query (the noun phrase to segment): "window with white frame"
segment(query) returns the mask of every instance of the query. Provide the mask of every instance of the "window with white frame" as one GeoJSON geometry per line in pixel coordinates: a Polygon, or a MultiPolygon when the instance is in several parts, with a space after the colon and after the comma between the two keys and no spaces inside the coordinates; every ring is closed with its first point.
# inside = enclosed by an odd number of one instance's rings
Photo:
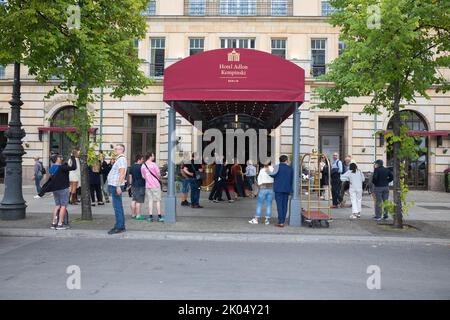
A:
{"type": "Polygon", "coordinates": [[[275,55],[277,55],[283,58],[286,58],[286,39],[272,39],[271,42],[271,53],[275,55]]]}
{"type": "Polygon", "coordinates": [[[246,48],[255,49],[255,39],[253,38],[221,38],[221,48],[246,48]]]}
{"type": "Polygon", "coordinates": [[[153,16],[156,15],[156,0],[150,0],[146,9],[144,10],[143,15],[149,16],[153,16]]]}
{"type": "Polygon", "coordinates": [[[5,71],[6,67],[4,65],[0,65],[0,79],[5,79],[5,71]]]}
{"type": "Polygon", "coordinates": [[[312,39],[311,42],[311,52],[312,66],[311,70],[313,77],[317,77],[323,74],[325,74],[326,70],[326,39],[312,39]]]}
{"type": "Polygon", "coordinates": [[[192,55],[203,52],[204,50],[204,38],[190,38],[189,41],[189,55],[192,55]]]}
{"type": "Polygon", "coordinates": [[[204,16],[205,14],[206,4],[206,0],[189,0],[189,6],[188,8],[189,12],[188,14],[192,16],[204,16]]]}
{"type": "Polygon", "coordinates": [[[272,0],[272,5],[271,9],[272,13],[272,16],[287,16],[288,14],[288,1],[286,0],[272,0]]]}
{"type": "Polygon", "coordinates": [[[339,55],[341,55],[345,49],[346,48],[346,44],[342,41],[339,41],[338,47],[338,51],[339,55]]]}
{"type": "Polygon", "coordinates": [[[335,12],[337,10],[333,7],[332,7],[329,1],[321,1],[321,15],[324,16],[328,16],[335,12]]]}
{"type": "Polygon", "coordinates": [[[256,15],[256,0],[220,0],[220,15],[232,15],[249,16],[256,15]]]}
{"type": "Polygon", "coordinates": [[[151,38],[151,46],[150,69],[150,77],[162,77],[164,73],[165,61],[165,38],[151,38]]]}

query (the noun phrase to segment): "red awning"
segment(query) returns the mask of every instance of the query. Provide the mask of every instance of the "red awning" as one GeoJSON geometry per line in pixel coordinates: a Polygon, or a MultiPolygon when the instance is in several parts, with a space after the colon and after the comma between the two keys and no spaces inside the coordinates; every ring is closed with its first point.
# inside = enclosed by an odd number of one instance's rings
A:
{"type": "Polygon", "coordinates": [[[266,127],[275,128],[294,111],[296,102],[303,103],[305,93],[304,70],[295,64],[280,57],[269,53],[251,49],[217,49],[193,55],[178,62],[167,68],[164,73],[164,102],[173,103],[177,112],[191,122],[198,120],[204,120],[209,121],[220,116],[231,114],[247,114],[264,122],[266,127]]]}
{"type": "Polygon", "coordinates": [[[3,132],[7,130],[8,128],[8,126],[0,126],[0,132],[3,132]]]}
{"type": "MultiPolygon", "coordinates": [[[[72,127],[40,127],[39,126],[38,131],[43,132],[76,132],[76,129],[78,128],[72,127]]],[[[89,131],[89,133],[95,133],[97,130],[97,128],[90,128],[89,131]]]]}
{"type": "Polygon", "coordinates": [[[449,132],[445,131],[409,131],[408,134],[410,136],[449,136],[449,132]]]}

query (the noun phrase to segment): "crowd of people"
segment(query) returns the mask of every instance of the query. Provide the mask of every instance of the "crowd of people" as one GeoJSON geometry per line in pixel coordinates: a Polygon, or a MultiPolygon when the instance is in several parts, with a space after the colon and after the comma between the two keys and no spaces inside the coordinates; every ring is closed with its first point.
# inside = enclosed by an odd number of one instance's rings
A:
{"type": "MultiPolygon", "coordinates": [[[[323,157],[320,162],[320,198],[327,201],[330,193],[329,188],[331,183],[332,204],[331,208],[345,208],[346,203],[345,196],[348,191],[350,197],[352,212],[350,219],[357,219],[361,217],[361,213],[363,189],[366,181],[366,178],[350,155],[346,156],[343,163],[339,158],[339,154],[334,152],[332,161],[330,162],[331,168],[329,168],[326,160],[323,157]]],[[[375,204],[375,214],[372,218],[377,221],[388,220],[388,215],[386,208],[382,216],[383,202],[389,199],[389,185],[393,180],[392,172],[385,167],[382,160],[376,160],[374,163],[374,170],[367,184],[368,191],[372,194],[375,204]]]]}
{"type": "MultiPolygon", "coordinates": [[[[125,215],[121,196],[127,189],[131,198],[131,219],[154,222],[156,212],[158,222],[164,222],[164,215],[161,210],[162,190],[161,171],[156,163],[155,154],[137,155],[129,169],[123,144],[117,144],[109,163],[101,153],[98,161],[88,167],[90,197],[92,206],[103,206],[111,200],[117,222],[108,234],[125,232],[125,215]],[[142,206],[148,201],[148,214],[142,214],[142,206]]],[[[214,179],[208,199],[213,203],[224,202],[223,195],[224,191],[229,203],[245,197],[256,198],[256,211],[249,224],[259,224],[264,207],[264,224],[269,225],[272,211],[272,203],[275,198],[278,215],[278,220],[275,226],[284,227],[287,213],[289,197],[292,192],[293,170],[286,155],[279,156],[279,164],[274,166],[269,162],[262,164],[259,172],[251,160],[246,162],[245,168],[235,160],[233,164],[228,164],[221,155],[216,155],[215,160],[214,179]]],[[[40,198],[52,191],[55,203],[53,211],[51,229],[64,230],[68,228],[67,206],[80,204],[79,194],[81,181],[79,154],[80,150],[75,148],[68,159],[64,159],[62,155],[54,154],[51,158],[51,164],[46,182],[41,186],[41,182],[47,173],[39,158],[35,157],[34,178],[37,194],[36,198],[40,198]]],[[[329,168],[325,157],[320,160],[320,191],[318,195],[322,200],[328,200],[331,192],[332,208],[345,207],[345,196],[348,190],[352,210],[351,219],[361,218],[361,205],[365,177],[351,157],[347,155],[343,162],[335,152],[329,168]]],[[[200,195],[202,183],[206,177],[203,165],[197,161],[194,153],[191,159],[182,163],[177,170],[181,181],[181,206],[189,206],[195,209],[204,208],[200,204],[200,195]],[[188,200],[190,191],[190,203],[188,200]]],[[[382,159],[374,162],[374,170],[369,184],[375,203],[375,214],[373,219],[378,221],[388,219],[388,212],[382,212],[383,204],[389,197],[389,184],[394,180],[391,171],[384,167],[382,159]]]]}

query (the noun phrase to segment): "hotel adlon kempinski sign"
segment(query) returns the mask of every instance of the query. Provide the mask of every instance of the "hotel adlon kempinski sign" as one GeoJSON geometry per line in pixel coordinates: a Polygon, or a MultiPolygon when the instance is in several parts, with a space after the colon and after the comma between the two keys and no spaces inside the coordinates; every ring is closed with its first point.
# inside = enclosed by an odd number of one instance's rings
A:
{"type": "Polygon", "coordinates": [[[239,83],[243,79],[247,79],[247,73],[249,68],[246,64],[240,63],[240,54],[234,48],[233,51],[227,54],[227,59],[228,63],[219,63],[220,78],[225,80],[229,83],[239,83]]]}

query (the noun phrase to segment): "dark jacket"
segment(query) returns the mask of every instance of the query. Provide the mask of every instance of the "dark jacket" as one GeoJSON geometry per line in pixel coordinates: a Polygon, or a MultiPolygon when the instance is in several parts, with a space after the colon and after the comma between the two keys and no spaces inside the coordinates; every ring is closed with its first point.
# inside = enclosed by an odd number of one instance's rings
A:
{"type": "Polygon", "coordinates": [[[108,175],[111,170],[112,166],[109,162],[109,165],[104,159],[101,164],[101,173],[103,176],[103,181],[106,182],[107,180],[108,175]]]}
{"type": "Polygon", "coordinates": [[[386,187],[390,184],[389,183],[393,181],[393,175],[391,171],[386,168],[382,166],[375,169],[372,178],[372,182],[375,187],[386,187]]]}
{"type": "Polygon", "coordinates": [[[215,165],[214,180],[216,180],[217,181],[219,177],[222,177],[224,169],[224,168],[223,164],[217,164],[215,165]]]}
{"type": "Polygon", "coordinates": [[[71,166],[66,162],[59,167],[57,172],[46,181],[42,187],[42,191],[38,195],[42,197],[45,193],[50,192],[67,189],[70,185],[69,176],[69,172],[77,169],[76,159],[72,155],[71,160],[72,165],[71,166]]]}
{"type": "Polygon", "coordinates": [[[88,168],[89,177],[89,181],[90,185],[99,185],[101,184],[100,177],[101,173],[99,172],[93,172],[92,168],[90,165],[88,168]]]}
{"type": "Polygon", "coordinates": [[[293,171],[292,167],[291,167],[285,163],[280,163],[275,170],[274,174],[270,174],[274,179],[273,190],[277,193],[290,193],[292,192],[293,178],[293,171]]]}

